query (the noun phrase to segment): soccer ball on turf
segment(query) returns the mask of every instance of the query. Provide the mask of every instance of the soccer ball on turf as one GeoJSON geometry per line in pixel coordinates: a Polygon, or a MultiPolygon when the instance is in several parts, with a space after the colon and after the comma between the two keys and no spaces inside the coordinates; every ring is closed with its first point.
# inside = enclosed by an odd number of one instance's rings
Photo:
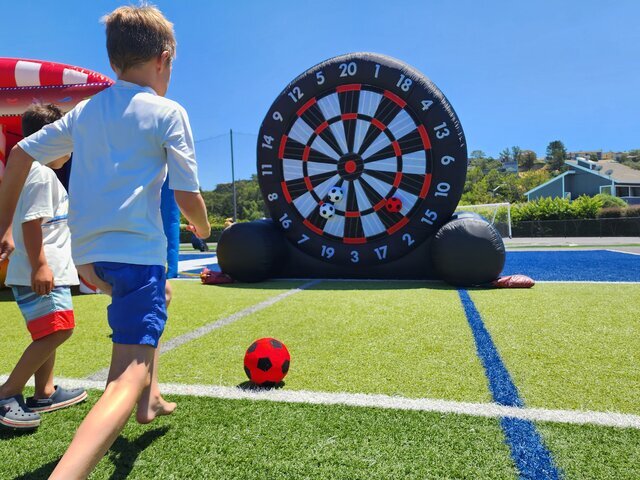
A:
{"type": "Polygon", "coordinates": [[[342,188],[337,186],[335,186],[330,189],[328,193],[328,197],[331,202],[336,203],[342,200],[344,194],[342,188]]]}
{"type": "Polygon", "coordinates": [[[272,387],[281,382],[289,370],[290,362],[290,355],[285,345],[281,342],[273,338],[262,338],[253,342],[246,351],[244,359],[244,370],[250,381],[257,385],[264,387],[272,387]]]}
{"type": "Polygon", "coordinates": [[[323,203],[320,207],[319,211],[320,215],[321,216],[326,219],[330,219],[335,213],[335,207],[330,203],[323,203]]]}

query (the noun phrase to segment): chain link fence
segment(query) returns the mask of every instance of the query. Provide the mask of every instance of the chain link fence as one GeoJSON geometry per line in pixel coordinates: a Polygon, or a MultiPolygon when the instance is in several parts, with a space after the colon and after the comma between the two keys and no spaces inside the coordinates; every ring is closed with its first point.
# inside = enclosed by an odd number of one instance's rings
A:
{"type": "MultiPolygon", "coordinates": [[[[619,236],[640,236],[640,217],[629,217],[627,218],[608,218],[573,220],[557,220],[523,221],[512,224],[513,237],[596,237],[619,236]]],[[[497,223],[496,226],[502,232],[497,223]]]]}

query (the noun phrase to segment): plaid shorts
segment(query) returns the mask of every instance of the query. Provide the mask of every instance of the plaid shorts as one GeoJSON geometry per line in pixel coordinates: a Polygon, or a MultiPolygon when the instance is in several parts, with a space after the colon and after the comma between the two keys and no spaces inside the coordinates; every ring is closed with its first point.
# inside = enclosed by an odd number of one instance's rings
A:
{"type": "Polygon", "coordinates": [[[13,286],[12,288],[15,299],[22,314],[26,321],[27,327],[34,341],[58,331],[73,329],[75,324],[70,286],[62,286],[56,287],[47,295],[39,296],[28,286],[13,286]]]}

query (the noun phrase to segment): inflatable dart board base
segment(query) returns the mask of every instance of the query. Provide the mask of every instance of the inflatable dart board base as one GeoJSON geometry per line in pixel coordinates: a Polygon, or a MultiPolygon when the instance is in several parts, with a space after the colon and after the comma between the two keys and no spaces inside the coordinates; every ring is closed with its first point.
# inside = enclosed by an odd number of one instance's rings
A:
{"type": "Polygon", "coordinates": [[[366,279],[409,280],[438,280],[442,278],[435,272],[430,251],[433,238],[428,238],[405,256],[387,263],[378,265],[364,265],[355,268],[349,265],[341,265],[324,262],[306,254],[287,241],[287,261],[280,271],[273,275],[274,278],[301,278],[366,279]]]}
{"type": "Polygon", "coordinates": [[[395,59],[373,53],[355,53],[330,59],[313,67],[291,82],[276,99],[261,125],[257,148],[257,165],[259,184],[271,217],[286,239],[288,251],[280,276],[362,278],[433,278],[429,253],[430,239],[451,216],[461,196],[466,175],[467,157],[465,137],[455,112],[440,90],[420,72],[395,59]]]}

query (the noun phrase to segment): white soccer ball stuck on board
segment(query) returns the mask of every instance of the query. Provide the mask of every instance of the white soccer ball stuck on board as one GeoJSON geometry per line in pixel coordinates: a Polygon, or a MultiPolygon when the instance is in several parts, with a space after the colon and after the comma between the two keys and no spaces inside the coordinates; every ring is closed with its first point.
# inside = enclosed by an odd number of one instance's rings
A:
{"type": "Polygon", "coordinates": [[[325,203],[320,206],[319,212],[322,217],[326,219],[332,218],[335,213],[335,209],[333,205],[329,203],[325,203]]]}
{"type": "Polygon", "coordinates": [[[337,186],[335,186],[330,189],[328,193],[328,197],[331,202],[336,203],[343,199],[344,194],[342,188],[337,186]]]}

